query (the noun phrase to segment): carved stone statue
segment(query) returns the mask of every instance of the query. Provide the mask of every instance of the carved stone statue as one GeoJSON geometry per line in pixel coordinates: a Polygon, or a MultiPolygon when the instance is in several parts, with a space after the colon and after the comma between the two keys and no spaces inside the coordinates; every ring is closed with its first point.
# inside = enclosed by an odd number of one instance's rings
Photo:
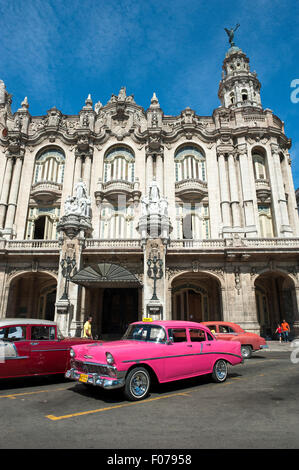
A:
{"type": "Polygon", "coordinates": [[[240,24],[238,24],[234,27],[236,28],[232,28],[230,29],[224,28],[229,38],[229,44],[230,42],[231,47],[235,46],[234,39],[234,35],[235,31],[239,28],[240,24]]]}
{"type": "Polygon", "coordinates": [[[167,199],[161,196],[158,184],[154,179],[150,186],[149,192],[148,196],[146,196],[141,199],[142,209],[142,216],[152,215],[156,215],[167,216],[168,214],[168,203],[167,199]]]}
{"type": "Polygon", "coordinates": [[[65,211],[65,215],[74,215],[86,217],[90,217],[91,213],[90,209],[91,203],[90,198],[87,194],[87,189],[85,184],[81,179],[75,186],[75,196],[67,196],[64,207],[65,211]]]}
{"type": "Polygon", "coordinates": [[[101,102],[99,101],[95,104],[94,109],[97,115],[99,112],[99,111],[102,107],[103,106],[101,102]]]}

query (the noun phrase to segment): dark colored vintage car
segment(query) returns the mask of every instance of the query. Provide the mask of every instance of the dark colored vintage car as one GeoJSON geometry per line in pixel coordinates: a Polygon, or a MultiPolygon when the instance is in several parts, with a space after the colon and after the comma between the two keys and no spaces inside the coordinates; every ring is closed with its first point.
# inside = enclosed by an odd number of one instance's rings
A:
{"type": "Polygon", "coordinates": [[[202,322],[202,324],[209,328],[216,338],[220,340],[235,341],[239,341],[241,344],[241,351],[243,358],[247,359],[251,357],[253,352],[262,349],[268,348],[265,339],[258,335],[254,333],[248,332],[243,329],[237,324],[231,322],[217,321],[212,321],[208,322],[202,322]]]}
{"type": "Polygon", "coordinates": [[[55,322],[36,319],[22,319],[4,319],[0,320],[0,378],[9,378],[42,375],[59,374],[64,374],[69,367],[70,354],[69,352],[71,347],[79,344],[87,344],[95,341],[82,338],[64,338],[60,332],[55,322]]]}

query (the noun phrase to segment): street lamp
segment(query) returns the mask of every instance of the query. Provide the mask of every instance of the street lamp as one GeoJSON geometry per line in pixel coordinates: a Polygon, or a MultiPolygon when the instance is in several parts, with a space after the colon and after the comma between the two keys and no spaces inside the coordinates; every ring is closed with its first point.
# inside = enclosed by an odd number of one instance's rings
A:
{"type": "Polygon", "coordinates": [[[159,300],[156,294],[156,281],[162,278],[163,274],[163,269],[162,271],[163,262],[161,258],[160,260],[160,255],[158,252],[158,256],[154,255],[152,259],[150,257],[147,262],[148,268],[147,273],[148,277],[154,280],[154,285],[153,294],[151,300],[159,300]]]}
{"type": "Polygon", "coordinates": [[[72,259],[70,256],[66,256],[65,258],[60,261],[60,263],[62,270],[62,275],[65,279],[65,283],[64,290],[63,294],[60,300],[68,300],[68,292],[69,282],[72,276],[73,275],[77,273],[76,265],[75,252],[72,259]]]}

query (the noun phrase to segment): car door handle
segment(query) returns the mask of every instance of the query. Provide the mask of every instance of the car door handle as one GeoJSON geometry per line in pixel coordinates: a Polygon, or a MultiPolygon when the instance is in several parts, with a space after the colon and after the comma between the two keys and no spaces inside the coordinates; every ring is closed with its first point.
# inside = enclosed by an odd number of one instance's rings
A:
{"type": "Polygon", "coordinates": [[[211,345],[212,344],[207,344],[205,345],[210,347],[211,345]]]}
{"type": "Polygon", "coordinates": [[[32,342],[30,343],[32,346],[37,345],[40,343],[38,342],[32,342]]]}
{"type": "Polygon", "coordinates": [[[187,347],[191,347],[190,348],[194,346],[192,345],[187,345],[187,347]]]}

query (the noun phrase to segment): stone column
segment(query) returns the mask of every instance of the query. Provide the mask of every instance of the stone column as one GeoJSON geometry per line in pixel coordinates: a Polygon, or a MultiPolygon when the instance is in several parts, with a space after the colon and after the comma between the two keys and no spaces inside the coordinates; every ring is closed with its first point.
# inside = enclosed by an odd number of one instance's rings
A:
{"type": "Polygon", "coordinates": [[[146,167],[146,187],[147,191],[149,191],[150,185],[153,179],[153,156],[154,155],[150,154],[147,156],[146,167]]]}
{"type": "Polygon", "coordinates": [[[288,202],[290,225],[293,231],[293,236],[298,237],[299,235],[299,219],[298,215],[294,184],[291,165],[292,163],[290,156],[286,151],[285,156],[283,163],[285,171],[286,185],[287,191],[289,196],[287,202],[288,202]]]}
{"type": "Polygon", "coordinates": [[[228,184],[225,160],[224,154],[219,154],[218,159],[219,178],[220,184],[220,191],[222,216],[223,228],[231,226],[230,203],[229,189],[228,184]]]}
{"type": "Polygon", "coordinates": [[[11,187],[8,204],[6,220],[5,225],[5,229],[12,229],[13,224],[16,210],[18,196],[19,190],[20,182],[22,167],[23,157],[17,155],[14,168],[11,187]]]}
{"type": "Polygon", "coordinates": [[[240,216],[239,198],[238,191],[237,180],[234,155],[231,152],[228,156],[229,176],[230,186],[231,204],[233,224],[233,227],[241,227],[240,216]]]}
{"type": "MultiPolygon", "coordinates": [[[[155,239],[147,239],[144,249],[144,279],[143,306],[144,316],[148,316],[156,320],[160,320],[165,319],[166,310],[165,287],[165,248],[160,237],[155,239]],[[158,276],[156,283],[156,299],[154,299],[154,285],[153,272],[151,269],[151,276],[149,276],[149,261],[154,259],[154,257],[162,261],[162,277],[158,276]]],[[[159,264],[156,265],[159,269],[159,264]]]]}
{"type": "Polygon", "coordinates": [[[7,165],[6,165],[4,178],[0,202],[0,228],[3,228],[7,205],[10,186],[12,176],[13,164],[13,157],[9,156],[7,158],[7,165]]]}
{"type": "Polygon", "coordinates": [[[156,180],[158,183],[162,195],[164,195],[164,163],[163,158],[161,154],[157,154],[156,159],[156,180]]]}
{"type": "Polygon", "coordinates": [[[282,174],[280,161],[279,148],[277,144],[272,144],[271,147],[275,171],[276,180],[277,186],[278,202],[280,215],[280,229],[281,235],[285,237],[292,236],[292,230],[290,226],[289,221],[288,211],[286,198],[284,186],[282,174]]]}
{"type": "Polygon", "coordinates": [[[81,179],[82,173],[82,158],[80,154],[77,154],[75,157],[75,166],[74,177],[73,188],[77,182],[81,179]]]}
{"type": "Polygon", "coordinates": [[[84,168],[83,180],[86,185],[87,191],[89,194],[90,190],[90,186],[91,172],[92,158],[90,155],[86,155],[85,159],[84,168]]]}
{"type": "Polygon", "coordinates": [[[254,212],[253,197],[252,191],[255,186],[254,183],[250,180],[249,163],[248,161],[247,146],[246,144],[238,145],[239,161],[240,165],[241,179],[243,198],[243,204],[245,221],[245,225],[247,237],[257,237],[257,230],[255,222],[254,212]]]}

